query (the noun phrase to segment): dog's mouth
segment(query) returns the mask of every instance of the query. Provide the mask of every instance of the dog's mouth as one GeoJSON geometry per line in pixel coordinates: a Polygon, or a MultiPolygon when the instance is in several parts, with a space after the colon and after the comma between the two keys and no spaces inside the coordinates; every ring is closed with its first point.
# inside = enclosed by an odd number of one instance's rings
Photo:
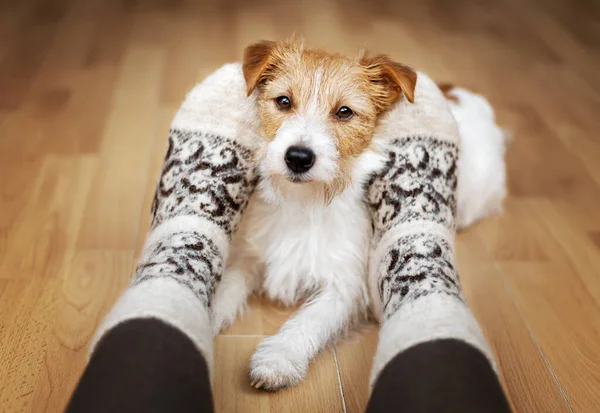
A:
{"type": "Polygon", "coordinates": [[[306,176],[298,175],[286,175],[286,179],[290,182],[296,184],[303,184],[310,183],[312,180],[306,176]]]}

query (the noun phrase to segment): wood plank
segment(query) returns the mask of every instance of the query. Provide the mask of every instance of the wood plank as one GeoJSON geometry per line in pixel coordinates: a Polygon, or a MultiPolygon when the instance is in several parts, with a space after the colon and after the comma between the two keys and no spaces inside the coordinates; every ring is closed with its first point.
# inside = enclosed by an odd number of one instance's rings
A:
{"type": "Polygon", "coordinates": [[[590,275],[597,269],[588,267],[591,262],[582,258],[597,253],[582,233],[579,239],[567,224],[561,223],[564,219],[549,208],[547,202],[531,199],[514,203],[520,215],[529,222],[533,237],[550,259],[544,262],[509,261],[499,262],[500,271],[520,312],[540,346],[568,400],[575,411],[587,411],[597,404],[600,395],[597,390],[600,379],[597,373],[596,353],[600,336],[600,307],[597,300],[597,283],[590,275]],[[571,241],[585,248],[568,251],[561,243],[571,241]],[[578,254],[575,262],[572,254],[578,254]]]}
{"type": "Polygon", "coordinates": [[[600,306],[600,279],[598,276],[598,268],[600,268],[600,256],[597,249],[584,233],[570,225],[567,221],[552,204],[547,200],[530,200],[527,205],[541,221],[549,234],[551,234],[553,239],[552,243],[555,250],[560,249],[563,253],[557,253],[553,254],[553,259],[568,264],[574,271],[596,303],[600,306]]]}
{"type": "Polygon", "coordinates": [[[506,263],[501,265],[501,271],[512,291],[520,311],[528,322],[564,391],[574,411],[591,412],[598,406],[600,395],[598,391],[600,380],[597,352],[600,341],[600,316],[597,305],[582,285],[568,267],[552,263],[506,263]]]}
{"type": "Polygon", "coordinates": [[[4,411],[11,412],[36,411],[43,411],[43,405],[32,405],[32,395],[34,391],[36,379],[45,372],[44,367],[44,358],[48,349],[46,339],[53,326],[51,315],[53,304],[53,293],[58,282],[57,280],[35,279],[31,280],[16,280],[6,281],[0,297],[0,312],[2,319],[0,326],[0,405],[4,411]]]}
{"type": "Polygon", "coordinates": [[[341,413],[344,409],[340,392],[336,366],[332,351],[325,352],[320,355],[311,363],[305,380],[296,387],[286,389],[273,393],[267,393],[250,387],[248,379],[248,364],[252,354],[261,340],[259,337],[218,336],[215,341],[215,370],[214,393],[215,409],[216,413],[240,412],[239,413],[253,412],[272,413],[284,411],[288,412],[341,413]]]}
{"type": "Polygon", "coordinates": [[[176,112],[175,108],[166,107],[162,106],[160,110],[154,137],[154,145],[151,151],[153,156],[151,156],[147,182],[142,204],[142,208],[139,223],[139,228],[137,232],[137,240],[135,250],[132,271],[137,265],[137,261],[142,251],[150,227],[151,219],[151,207],[163,163],[166,155],[169,130],[173,117],[176,112]]]}
{"type": "Polygon", "coordinates": [[[12,241],[5,245],[4,257],[0,263],[0,278],[16,279],[37,277],[50,278],[57,276],[69,250],[75,242],[81,224],[83,207],[88,196],[91,182],[96,170],[96,159],[92,157],[47,157],[43,164],[33,193],[22,213],[5,230],[5,236],[12,241]]]}
{"type": "Polygon", "coordinates": [[[242,313],[231,326],[221,333],[223,335],[273,335],[277,333],[281,327],[297,309],[291,308],[287,308],[276,303],[262,300],[257,296],[252,296],[249,300],[247,306],[242,313]]]}
{"type": "Polygon", "coordinates": [[[118,80],[115,86],[115,93],[102,142],[98,172],[94,180],[92,194],[85,209],[85,218],[79,234],[78,248],[134,249],[144,191],[148,177],[149,160],[154,144],[153,138],[159,99],[164,52],[152,46],[136,46],[130,48],[125,55],[118,80]]]}
{"type": "Polygon", "coordinates": [[[492,259],[498,261],[547,261],[549,257],[540,245],[540,241],[536,238],[535,231],[535,222],[530,221],[527,216],[523,216],[519,208],[519,201],[513,198],[510,198],[505,201],[503,214],[482,222],[477,226],[480,236],[487,247],[492,259]],[[509,231],[505,230],[508,228],[512,229],[509,231]]]}
{"type": "Polygon", "coordinates": [[[560,412],[570,412],[569,407],[562,396],[561,389],[556,382],[550,369],[539,350],[538,343],[534,340],[528,327],[514,303],[511,291],[507,288],[494,263],[490,258],[476,230],[472,229],[463,233],[458,237],[456,246],[459,271],[462,286],[469,305],[476,316],[495,355],[500,373],[500,378],[515,412],[545,411],[560,412]],[[528,392],[523,392],[522,388],[528,388],[528,392]]]}
{"type": "Polygon", "coordinates": [[[369,393],[369,381],[371,368],[378,341],[378,326],[374,325],[366,326],[347,339],[338,343],[335,348],[338,363],[344,398],[347,413],[360,413],[364,412],[368,401],[369,393]]]}
{"type": "Polygon", "coordinates": [[[87,361],[89,343],[103,317],[110,309],[121,292],[126,287],[131,263],[131,253],[119,251],[77,251],[72,256],[70,261],[62,268],[62,281],[56,284],[51,292],[53,305],[47,316],[53,320],[51,324],[52,328],[44,334],[45,348],[42,371],[33,382],[35,386],[33,392],[30,396],[33,405],[40,406],[38,411],[54,412],[63,411],[87,361]]]}

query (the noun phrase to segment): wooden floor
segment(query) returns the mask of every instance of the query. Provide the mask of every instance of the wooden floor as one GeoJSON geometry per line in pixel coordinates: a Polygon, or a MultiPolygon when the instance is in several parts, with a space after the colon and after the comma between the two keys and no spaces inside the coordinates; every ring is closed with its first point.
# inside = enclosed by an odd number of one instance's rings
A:
{"type": "MultiPolygon", "coordinates": [[[[126,284],[146,233],[151,197],[164,152],[168,126],[187,90],[223,63],[239,59],[245,45],[261,38],[283,38],[295,32],[305,36],[309,44],[349,53],[364,45],[428,72],[437,80],[454,82],[485,94],[496,108],[499,122],[516,134],[508,154],[510,196],[504,215],[479,224],[458,237],[458,262],[466,295],[497,356],[505,388],[516,413],[600,412],[600,6],[592,0],[399,1],[309,0],[267,2],[255,0],[194,1],[178,0],[0,0],[0,412],[61,412],[83,368],[90,336],[126,284]]],[[[291,312],[254,300],[247,316],[216,340],[216,412],[361,412],[366,404],[368,371],[377,336],[374,328],[324,353],[312,364],[306,381],[297,388],[269,395],[250,388],[245,376],[249,356],[263,336],[273,334],[291,312]]]]}

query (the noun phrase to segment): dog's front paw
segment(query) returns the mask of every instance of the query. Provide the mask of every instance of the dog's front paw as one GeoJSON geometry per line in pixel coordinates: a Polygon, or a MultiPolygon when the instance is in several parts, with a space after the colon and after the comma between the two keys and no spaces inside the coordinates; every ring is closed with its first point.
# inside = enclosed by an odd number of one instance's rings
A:
{"type": "Polygon", "coordinates": [[[249,378],[252,386],[256,388],[260,388],[269,391],[276,391],[282,388],[294,386],[298,384],[304,377],[307,371],[308,363],[302,356],[296,354],[277,339],[277,337],[271,337],[264,340],[258,347],[251,359],[250,364],[249,378]]]}

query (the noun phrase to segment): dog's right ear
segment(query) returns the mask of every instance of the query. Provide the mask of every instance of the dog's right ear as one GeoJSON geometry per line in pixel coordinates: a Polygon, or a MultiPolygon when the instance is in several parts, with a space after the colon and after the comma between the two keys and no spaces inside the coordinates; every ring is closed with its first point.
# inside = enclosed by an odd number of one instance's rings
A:
{"type": "Polygon", "coordinates": [[[371,57],[362,52],[358,58],[359,63],[364,66],[367,77],[370,81],[374,88],[373,93],[377,105],[380,111],[385,110],[399,99],[402,93],[410,103],[414,103],[414,97],[417,79],[417,73],[409,66],[392,61],[387,55],[378,55],[371,57]]]}
{"type": "Polygon", "coordinates": [[[252,92],[261,81],[269,65],[271,56],[276,43],[272,41],[261,41],[251,45],[245,49],[243,63],[243,72],[247,87],[247,93],[249,96],[252,92]]]}

